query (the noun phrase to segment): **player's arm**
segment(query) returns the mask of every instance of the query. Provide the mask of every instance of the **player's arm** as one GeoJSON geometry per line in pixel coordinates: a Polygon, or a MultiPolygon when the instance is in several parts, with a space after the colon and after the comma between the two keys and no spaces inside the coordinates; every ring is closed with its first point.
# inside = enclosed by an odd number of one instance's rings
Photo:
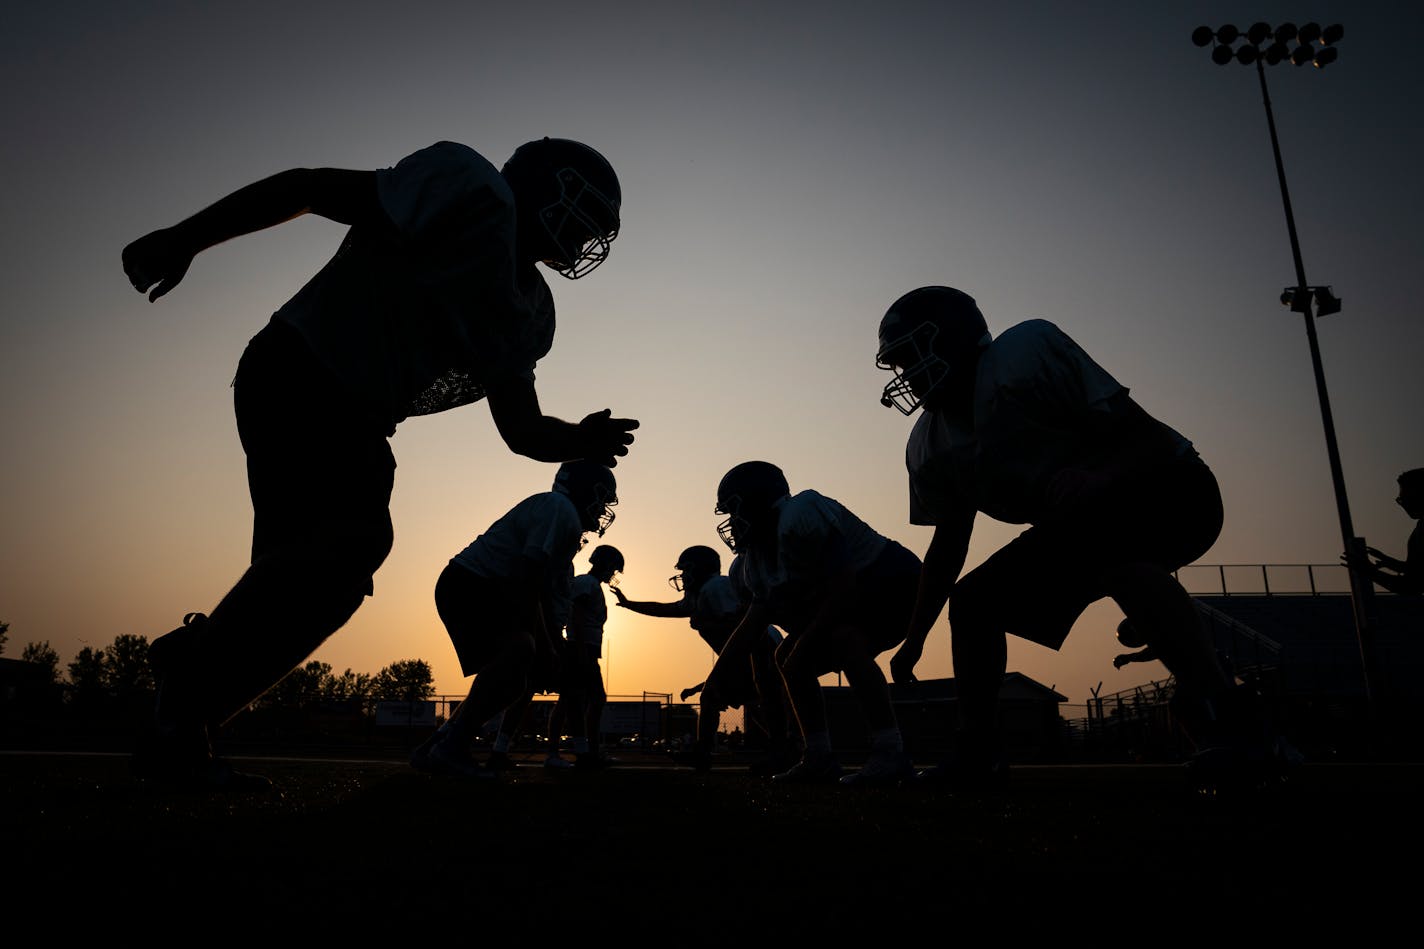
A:
{"type": "Polygon", "coordinates": [[[689,618],[692,614],[692,605],[686,598],[670,603],[650,601],[635,601],[628,599],[620,589],[615,586],[612,590],[618,606],[643,615],[666,618],[689,618]]]}
{"type": "Polygon", "coordinates": [[[315,169],[298,168],[285,171],[246,186],[174,226],[149,233],[125,247],[122,254],[123,269],[136,290],[149,293],[151,303],[178,285],[197,254],[229,239],[279,224],[305,213],[314,213],[347,226],[384,220],[385,216],[378,200],[375,172],[325,168],[315,169]]]}
{"type": "Polygon", "coordinates": [[[915,681],[914,668],[921,657],[929,631],[945,607],[966,558],[975,515],[973,508],[966,508],[952,520],[936,525],[932,539],[924,557],[915,605],[904,642],[890,661],[892,676],[895,682],[915,681]]]}
{"type": "Polygon", "coordinates": [[[630,433],[640,425],[636,420],[611,417],[611,410],[592,413],[576,424],[543,414],[532,379],[520,376],[486,384],[486,398],[497,429],[508,447],[516,453],[543,462],[557,462],[586,459],[611,467],[616,465],[616,456],[625,456],[635,437],[630,433]]]}
{"type": "Polygon", "coordinates": [[[1158,656],[1152,648],[1148,647],[1139,651],[1120,654],[1114,658],[1113,664],[1116,669],[1120,669],[1128,664],[1138,662],[1148,662],[1157,660],[1158,656]]]}
{"type": "Polygon", "coordinates": [[[771,609],[763,603],[753,602],[734,631],[729,636],[704,683],[704,689],[715,690],[717,680],[724,670],[744,661],[748,650],[759,636],[764,636],[766,628],[772,622],[771,609]]]}

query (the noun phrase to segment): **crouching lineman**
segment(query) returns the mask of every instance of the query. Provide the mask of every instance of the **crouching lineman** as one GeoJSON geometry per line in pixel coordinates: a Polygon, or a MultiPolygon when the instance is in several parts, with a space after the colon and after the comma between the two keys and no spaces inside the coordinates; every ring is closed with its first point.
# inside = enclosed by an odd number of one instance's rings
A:
{"type": "Polygon", "coordinates": [[[614,519],[611,507],[617,503],[615,478],[608,468],[589,460],[561,464],[551,490],[524,499],[451,560],[436,583],[436,607],[457,652],[463,674],[476,676],[467,698],[445,724],[412,754],[411,764],[419,770],[466,777],[489,777],[496,773],[473,758],[470,744],[478,728],[527,694],[528,688],[553,679],[560,664],[560,648],[548,621],[560,596],[567,599],[572,561],[582,545],[584,532],[595,531],[601,536],[614,519]]]}
{"type": "Polygon", "coordinates": [[[1041,319],[1021,323],[992,338],[973,297],[949,287],[924,287],[903,295],[880,322],[877,366],[895,372],[880,401],[907,414],[924,407],[907,443],[911,523],[934,526],[912,622],[890,668],[896,681],[910,681],[930,627],[948,600],[953,659],[962,719],[955,760],[942,776],[968,783],[998,783],[1004,778],[996,727],[998,695],[1006,667],[1006,632],[1058,650],[1085,606],[1110,596],[1178,681],[1175,711],[1199,749],[1229,748],[1231,761],[1263,753],[1262,717],[1253,697],[1231,686],[1201,628],[1197,610],[1172,573],[1207,552],[1223,525],[1222,503],[1215,479],[1187,439],[1147,414],[1123,387],[1057,326],[1041,319]],[[1008,523],[1027,523],[1029,528],[970,573],[959,578],[978,511],[1008,523]]]}
{"type": "Polygon", "coordinates": [[[707,679],[707,689],[718,689],[770,622],[788,633],[774,655],[805,744],[801,761],[773,779],[785,783],[828,781],[840,776],[841,768],[831,746],[819,676],[843,670],[870,730],[871,754],[860,771],[840,779],[844,784],[865,785],[896,782],[912,773],[877,656],[900,643],[913,608],[921,564],[914,554],[870,528],[838,502],[809,489],[793,496],[781,469],[765,461],[749,461],[731,468],[718,485],[716,512],[726,516],[718,532],[740,559],[740,593],[751,603],[746,614],[729,639],[707,679]]]}
{"type": "MultiPolygon", "coordinates": [[[[729,661],[720,685],[710,691],[705,682],[681,693],[684,700],[701,691],[697,741],[685,760],[699,771],[710,770],[722,710],[743,706],[748,724],[766,734],[769,753],[767,761],[753,766],[753,773],[773,773],[788,767],[787,717],[782,682],[773,657],[782,637],[774,626],[767,626],[765,635],[754,637],[741,661],[729,661]]],[[[721,559],[716,550],[701,544],[684,549],[674,566],[680,572],[669,579],[669,584],[684,596],[676,602],[632,601],[619,588],[612,588],[619,606],[644,615],[671,618],[684,618],[714,652],[720,654],[746,611],[729,578],[721,573],[721,559]]]]}

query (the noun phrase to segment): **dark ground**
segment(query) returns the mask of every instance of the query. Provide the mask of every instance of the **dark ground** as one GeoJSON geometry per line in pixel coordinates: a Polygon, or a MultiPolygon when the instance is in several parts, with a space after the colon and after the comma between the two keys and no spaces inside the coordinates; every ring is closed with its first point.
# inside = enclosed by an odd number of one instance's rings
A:
{"type": "Polygon", "coordinates": [[[650,760],[595,774],[523,767],[493,786],[422,776],[399,762],[271,759],[243,763],[277,780],[281,791],[264,796],[200,796],[153,789],[131,780],[122,755],[0,753],[0,788],[4,802],[0,888],[9,918],[32,915],[73,928],[136,929],[152,936],[194,924],[205,943],[228,931],[339,932],[427,939],[546,935],[611,927],[621,936],[715,945],[781,943],[789,927],[839,943],[869,930],[879,945],[931,930],[948,940],[963,918],[989,917],[1008,927],[1116,938],[1129,919],[1153,917],[1155,929],[1210,928],[1227,913],[1268,930],[1298,929],[1363,913],[1373,928],[1387,914],[1411,912],[1418,885],[1424,765],[1306,765],[1285,785],[1262,795],[1221,799],[1190,793],[1178,767],[1018,767],[1006,792],[967,794],[924,788],[874,790],[773,786],[732,769],[703,775],[650,760]]]}

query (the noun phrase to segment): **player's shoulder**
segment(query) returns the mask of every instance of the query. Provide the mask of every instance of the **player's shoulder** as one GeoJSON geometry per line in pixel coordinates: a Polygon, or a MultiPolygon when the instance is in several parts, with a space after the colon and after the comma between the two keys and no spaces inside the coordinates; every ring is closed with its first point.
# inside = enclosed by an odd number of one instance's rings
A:
{"type": "Polygon", "coordinates": [[[490,161],[470,146],[464,144],[446,140],[441,140],[410,153],[401,162],[413,162],[439,163],[454,167],[467,169],[474,173],[502,177],[490,161]]]}
{"type": "Polygon", "coordinates": [[[990,351],[1065,345],[1075,346],[1071,338],[1056,324],[1046,319],[1036,318],[1023,321],[1006,329],[994,337],[990,345],[990,351]]]}
{"type": "Polygon", "coordinates": [[[1014,325],[995,337],[984,356],[980,371],[980,385],[989,384],[996,388],[1028,386],[1045,377],[1066,371],[1078,372],[1092,362],[1091,357],[1065,332],[1053,322],[1042,319],[1030,319],[1014,325]]]}
{"type": "Polygon", "coordinates": [[[838,500],[813,489],[805,489],[792,496],[787,505],[797,511],[842,512],[846,510],[845,506],[838,500]]]}
{"type": "Polygon", "coordinates": [[[447,194],[480,194],[482,204],[514,210],[514,195],[504,177],[490,161],[470,146],[447,140],[442,140],[408,154],[393,167],[380,172],[385,188],[391,188],[395,182],[402,182],[422,199],[430,191],[447,194]]]}
{"type": "Polygon", "coordinates": [[[781,533],[824,530],[824,525],[839,523],[848,513],[847,508],[837,500],[812,489],[805,489],[792,496],[783,504],[779,521],[781,533]]]}
{"type": "Polygon", "coordinates": [[[720,574],[705,581],[698,593],[697,600],[698,604],[713,603],[729,596],[736,597],[732,581],[729,576],[720,574]]]}
{"type": "Polygon", "coordinates": [[[552,518],[578,520],[578,512],[572,501],[564,494],[554,491],[546,491],[529,496],[517,504],[512,511],[533,518],[546,520],[552,518]]]}
{"type": "Polygon", "coordinates": [[[834,503],[830,498],[813,489],[804,489],[791,495],[784,504],[785,507],[794,509],[813,508],[830,502],[834,503]]]}

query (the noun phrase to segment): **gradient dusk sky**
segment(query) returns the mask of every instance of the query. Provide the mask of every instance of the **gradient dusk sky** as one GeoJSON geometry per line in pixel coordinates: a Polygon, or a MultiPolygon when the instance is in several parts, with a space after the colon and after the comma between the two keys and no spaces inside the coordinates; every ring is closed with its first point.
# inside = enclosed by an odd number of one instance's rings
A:
{"type": "MultiPolygon", "coordinates": [[[[643,422],[631,456],[617,468],[623,502],[607,539],[628,557],[623,587],[634,599],[672,598],[665,580],[681,547],[716,540],[714,486],[728,466],[755,457],[780,463],[792,484],[837,498],[882,532],[923,554],[930,530],[908,526],[903,450],[911,421],[877,403],[886,376],[873,366],[877,320],[898,294],[921,284],[949,283],[975,295],[995,332],[1030,316],[1055,320],[1156,415],[1191,438],[1223,484],[1227,526],[1205,563],[1335,563],[1341,545],[1304,329],[1276,298],[1294,276],[1255,70],[1217,66],[1189,38],[1200,23],[1344,22],[1339,62],[1325,71],[1279,65],[1268,74],[1310,282],[1333,285],[1346,307],[1318,324],[1357,532],[1399,556],[1412,524],[1393,503],[1399,471],[1424,465],[1421,296],[1409,273],[1424,265],[1422,66],[1412,63],[1424,12],[1385,3],[603,3],[66,2],[14,5],[0,34],[6,204],[0,235],[6,297],[0,312],[0,619],[10,622],[10,656],[31,640],[49,640],[64,661],[121,633],[162,634],[190,610],[209,610],[246,565],[251,517],[228,387],[245,342],[335,250],[343,229],[313,216],[206,251],[176,290],[151,306],[122,276],[120,248],[254,180],[292,166],[383,167],[438,139],[464,141],[499,165],[518,144],[544,134],[585,140],[607,154],[624,183],[623,230],[605,267],[576,285],[551,276],[561,322],[553,351],[536,372],[545,410],[572,419],[606,406],[643,422]]],[[[445,561],[519,499],[547,488],[555,470],[507,452],[482,404],[403,424],[396,437],[395,551],[375,579],[376,595],[315,657],[366,673],[402,657],[431,661],[441,693],[465,690],[431,595],[445,561]]],[[[675,691],[702,679],[712,656],[684,623],[609,611],[610,692],[675,691]]],[[[1060,655],[1011,639],[1010,665],[1082,702],[1100,680],[1108,692],[1163,674],[1160,665],[1113,670],[1115,608],[1105,604],[1089,612],[1060,655]]],[[[970,556],[976,564],[1019,530],[980,518],[970,556]]],[[[944,619],[919,670],[922,677],[951,674],[944,619]]]]}

